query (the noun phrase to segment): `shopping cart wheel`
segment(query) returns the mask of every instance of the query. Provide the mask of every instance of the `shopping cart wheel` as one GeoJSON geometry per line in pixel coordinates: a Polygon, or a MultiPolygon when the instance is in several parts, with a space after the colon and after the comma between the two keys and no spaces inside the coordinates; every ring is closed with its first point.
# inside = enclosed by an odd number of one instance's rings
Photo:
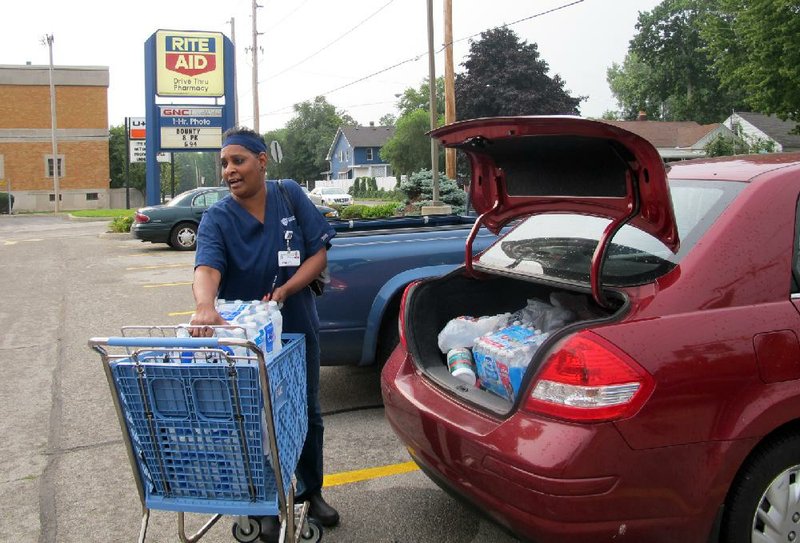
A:
{"type": "Polygon", "coordinates": [[[261,533],[261,527],[258,519],[253,517],[247,517],[248,522],[246,526],[241,525],[237,522],[232,523],[232,534],[234,538],[237,541],[241,543],[252,543],[258,540],[261,533]]]}
{"type": "Polygon", "coordinates": [[[312,543],[316,543],[322,540],[323,529],[319,522],[312,518],[308,518],[307,523],[308,529],[306,533],[301,533],[300,541],[305,542],[312,543]]]}

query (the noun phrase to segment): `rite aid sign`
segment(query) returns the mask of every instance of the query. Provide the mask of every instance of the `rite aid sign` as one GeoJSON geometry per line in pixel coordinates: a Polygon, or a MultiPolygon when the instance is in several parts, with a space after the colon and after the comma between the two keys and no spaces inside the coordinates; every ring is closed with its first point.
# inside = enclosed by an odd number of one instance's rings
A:
{"type": "Polygon", "coordinates": [[[223,35],[220,33],[160,30],[156,32],[156,94],[160,96],[196,96],[219,97],[224,96],[224,58],[223,35]]]}

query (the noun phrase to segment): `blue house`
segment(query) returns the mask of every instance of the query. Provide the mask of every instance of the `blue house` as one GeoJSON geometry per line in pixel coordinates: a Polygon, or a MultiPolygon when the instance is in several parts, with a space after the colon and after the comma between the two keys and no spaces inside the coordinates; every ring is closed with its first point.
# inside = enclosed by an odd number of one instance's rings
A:
{"type": "Polygon", "coordinates": [[[395,127],[391,126],[375,126],[371,123],[370,126],[345,126],[338,129],[326,158],[330,165],[329,171],[324,172],[327,180],[346,179],[354,179],[358,177],[388,177],[393,175],[390,165],[382,160],[380,156],[380,151],[386,141],[394,135],[395,127]]]}

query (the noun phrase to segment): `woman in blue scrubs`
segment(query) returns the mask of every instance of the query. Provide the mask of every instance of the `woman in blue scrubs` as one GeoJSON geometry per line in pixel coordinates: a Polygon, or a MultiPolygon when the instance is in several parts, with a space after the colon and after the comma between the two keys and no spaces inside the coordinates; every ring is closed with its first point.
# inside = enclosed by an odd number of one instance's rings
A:
{"type": "MultiPolygon", "coordinates": [[[[319,337],[319,321],[313,293],[309,285],[327,265],[326,251],[335,232],[298,185],[292,181],[284,181],[285,197],[275,181],[265,182],[267,158],[265,142],[261,136],[248,128],[232,128],[225,133],[220,156],[223,176],[231,194],[210,207],[204,214],[199,226],[193,287],[196,309],[191,325],[218,325],[226,324],[214,307],[216,298],[248,300],[261,299],[282,302],[283,328],[285,332],[306,334],[308,431],[296,472],[299,482],[298,501],[310,501],[310,516],[320,521],[323,526],[333,526],[339,523],[339,513],[321,497],[322,480],[323,423],[318,395],[320,366],[319,337]]],[[[211,329],[200,332],[210,336],[211,329]]]]}

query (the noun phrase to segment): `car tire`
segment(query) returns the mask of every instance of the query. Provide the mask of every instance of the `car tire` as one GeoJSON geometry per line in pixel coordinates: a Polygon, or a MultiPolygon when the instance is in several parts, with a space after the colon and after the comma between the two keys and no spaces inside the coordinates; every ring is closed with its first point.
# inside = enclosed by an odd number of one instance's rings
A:
{"type": "Polygon", "coordinates": [[[800,533],[800,434],[786,434],[755,451],[740,470],[728,494],[722,524],[720,541],[732,543],[750,543],[754,541],[776,542],[794,541],[800,533]]]}
{"type": "Polygon", "coordinates": [[[182,222],[174,227],[170,234],[170,238],[169,245],[176,250],[190,251],[196,249],[197,235],[197,225],[190,222],[182,222]]]}

